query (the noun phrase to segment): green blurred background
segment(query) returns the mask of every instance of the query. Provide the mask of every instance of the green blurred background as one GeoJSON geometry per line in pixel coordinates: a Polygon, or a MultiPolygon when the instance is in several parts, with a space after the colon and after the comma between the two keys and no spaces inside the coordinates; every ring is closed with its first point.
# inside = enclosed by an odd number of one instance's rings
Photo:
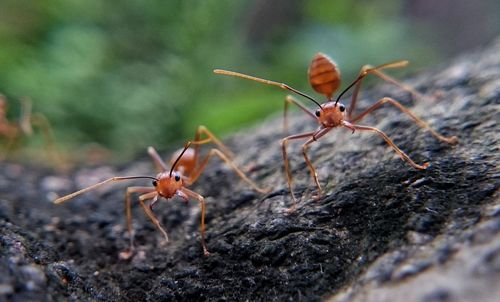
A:
{"type": "MultiPolygon", "coordinates": [[[[1,0],[0,8],[0,91],[9,97],[9,118],[15,120],[19,112],[18,97],[29,96],[33,101],[34,111],[43,113],[51,122],[59,148],[65,151],[82,152],[82,146],[94,143],[112,151],[113,157],[122,160],[144,151],[146,146],[153,145],[161,149],[192,137],[197,125],[203,124],[221,136],[244,126],[255,123],[282,108],[285,91],[237,79],[213,75],[211,69],[222,68],[239,71],[287,83],[312,95],[307,80],[307,67],[313,55],[319,51],[329,54],[339,64],[345,83],[353,79],[363,64],[378,64],[399,59],[408,59],[412,62],[409,72],[445,62],[451,56],[484,45],[500,33],[499,1],[495,0],[400,0],[364,1],[335,0],[309,1],[290,0],[268,1],[199,0],[141,1],[57,0],[51,1],[1,0]]],[[[43,146],[40,134],[23,140],[23,147],[35,149],[43,146]]]]}

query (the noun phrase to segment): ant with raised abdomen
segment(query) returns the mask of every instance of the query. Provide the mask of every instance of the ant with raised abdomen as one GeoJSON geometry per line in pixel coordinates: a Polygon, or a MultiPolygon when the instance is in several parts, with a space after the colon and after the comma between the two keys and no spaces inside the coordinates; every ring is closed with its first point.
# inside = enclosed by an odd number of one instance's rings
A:
{"type": "Polygon", "coordinates": [[[148,217],[163,235],[168,243],[168,235],[153,212],[153,208],[157,201],[161,198],[169,199],[177,196],[185,200],[194,199],[200,203],[201,215],[201,220],[200,225],[202,248],[205,255],[209,255],[205,240],[205,201],[203,196],[187,188],[197,180],[206,167],[211,157],[217,156],[225,162],[246,182],[255,190],[260,193],[264,193],[268,191],[260,188],[241,171],[232,161],[229,149],[220,142],[208,129],[203,126],[199,126],[196,132],[194,141],[187,142],[184,148],[173,154],[171,161],[171,166],[170,170],[153,147],[148,147],[148,153],[152,159],[156,167],[162,171],[155,177],[147,176],[135,176],[113,177],[55,200],[54,203],[60,204],[86,192],[93,190],[108,183],[136,179],[151,179],[153,187],[128,187],[126,191],[125,206],[128,230],[130,241],[130,250],[120,253],[120,258],[127,259],[132,256],[134,249],[134,244],[132,232],[131,199],[131,194],[140,192],[139,203],[148,217]],[[213,141],[220,149],[213,148],[205,156],[203,160],[199,161],[199,146],[213,141]],[[148,200],[152,200],[148,207],[144,202],[148,200]],[[208,137],[204,139],[200,139],[203,134],[208,137]],[[195,148],[189,148],[192,144],[195,148]]]}
{"type": "Polygon", "coordinates": [[[287,108],[289,103],[296,105],[307,114],[318,122],[319,126],[317,130],[300,134],[287,136],[282,139],[281,143],[287,181],[293,203],[291,210],[295,209],[296,201],[292,187],[292,176],[289,166],[286,148],[289,140],[308,139],[302,146],[302,152],[311,174],[318,189],[319,195],[321,195],[321,188],[316,171],[306,154],[309,146],[334,128],[343,127],[350,129],[353,133],[357,130],[374,132],[380,136],[400,157],[414,168],[422,170],[428,168],[429,162],[421,165],[414,162],[409,156],[396,146],[386,134],[377,128],[354,124],[385,103],[393,105],[409,116],[421,127],[426,129],[438,139],[447,143],[454,144],[458,142],[457,136],[444,137],[431,128],[426,122],[416,116],[407,108],[397,101],[389,97],[384,97],[358,115],[353,115],[362,81],[369,74],[374,74],[387,81],[398,86],[416,96],[421,96],[417,91],[403,84],[382,72],[383,69],[398,68],[406,66],[409,61],[397,61],[374,67],[367,65],[363,66],[357,78],[333,100],[333,95],[340,85],[340,72],[333,60],[322,53],[317,53],[313,59],[308,69],[309,81],[314,90],[326,97],[326,102],[321,104],[311,97],[285,84],[226,70],[216,69],[213,73],[238,77],[278,87],[291,91],[308,99],[319,107],[314,113],[298,100],[291,96],[287,96],[285,102],[284,121],[285,133],[287,129],[287,108]],[[354,86],[351,104],[349,108],[339,102],[342,96],[354,86]]]}
{"type": "Polygon", "coordinates": [[[21,109],[21,115],[18,121],[12,122],[7,117],[8,105],[6,97],[0,94],[0,136],[3,136],[6,140],[6,144],[4,150],[0,155],[0,160],[4,159],[12,148],[16,145],[16,142],[22,135],[29,136],[33,135],[33,127],[35,126],[42,131],[45,142],[48,147],[49,152],[54,158],[58,157],[55,153],[53,136],[50,124],[45,116],[40,113],[32,113],[32,104],[30,100],[26,99],[20,99],[21,109]]]}

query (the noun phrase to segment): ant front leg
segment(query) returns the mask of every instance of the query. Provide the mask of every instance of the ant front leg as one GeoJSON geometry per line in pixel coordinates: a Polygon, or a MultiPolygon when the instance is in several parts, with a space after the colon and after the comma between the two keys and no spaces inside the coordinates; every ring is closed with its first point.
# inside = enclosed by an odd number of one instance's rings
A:
{"type": "Polygon", "coordinates": [[[446,137],[441,135],[431,128],[429,124],[424,121],[416,116],[407,108],[397,101],[393,99],[388,97],[384,97],[378,101],[373,105],[360,114],[348,121],[354,123],[361,120],[367,115],[381,106],[386,103],[390,104],[396,107],[409,116],[422,128],[427,130],[435,137],[439,140],[450,144],[454,144],[458,143],[458,139],[456,136],[446,137]]]}
{"type": "Polygon", "coordinates": [[[148,187],[128,187],[126,191],[125,204],[125,208],[127,223],[127,227],[129,235],[130,245],[129,253],[125,252],[120,254],[120,258],[124,259],[128,259],[132,254],[134,250],[134,237],[132,225],[131,202],[131,194],[136,193],[156,193],[154,188],[148,187]]]}
{"type": "Polygon", "coordinates": [[[155,190],[154,192],[147,193],[140,196],[139,197],[139,202],[145,213],[148,217],[162,234],[165,238],[165,242],[168,242],[169,240],[167,232],[164,230],[156,216],[154,214],[148,206],[144,203],[146,200],[153,199],[154,203],[157,197],[159,199],[158,194],[155,190]]]}
{"type": "Polygon", "coordinates": [[[305,105],[291,95],[287,95],[285,99],[284,106],[284,120],[283,118],[284,124],[283,123],[284,129],[285,136],[286,135],[288,135],[288,117],[287,119],[288,113],[287,115],[288,110],[288,106],[289,104],[293,104],[297,106],[303,111],[314,119],[316,120],[317,118],[314,113],[309,110],[305,105]]]}
{"type": "Polygon", "coordinates": [[[307,155],[307,150],[310,144],[317,141],[320,138],[329,132],[332,128],[320,128],[314,133],[310,139],[303,144],[302,149],[303,155],[315,183],[318,189],[318,196],[319,198],[322,194],[322,190],[319,182],[317,173],[314,167],[309,159],[307,155]]]}
{"type": "Polygon", "coordinates": [[[310,132],[296,135],[292,135],[284,138],[281,142],[282,152],[287,180],[288,185],[290,193],[292,198],[293,204],[288,210],[289,212],[293,212],[295,210],[297,202],[293,192],[292,185],[293,180],[289,166],[288,156],[286,151],[287,145],[289,140],[294,140],[301,139],[313,136],[316,132],[315,130],[314,132],[310,132]]]}
{"type": "Polygon", "coordinates": [[[422,170],[426,169],[429,165],[429,163],[425,163],[422,165],[416,164],[408,155],[395,145],[389,137],[385,133],[378,129],[373,127],[364,126],[352,124],[344,121],[343,126],[351,130],[369,131],[377,134],[384,139],[389,146],[405,161],[409,164],[416,169],[422,170]]]}
{"type": "MultiPolygon", "coordinates": [[[[232,170],[236,172],[239,177],[246,182],[256,191],[263,194],[268,192],[268,189],[263,189],[258,186],[242,172],[230,158],[218,149],[211,149],[209,152],[201,162],[199,166],[197,167],[186,181],[186,184],[189,185],[193,184],[200,176],[206,167],[209,161],[213,156],[217,156],[223,160],[232,170]]],[[[193,142],[194,145],[197,142],[193,142]]]]}
{"type": "Polygon", "coordinates": [[[210,254],[206,246],[205,239],[205,212],[206,214],[205,202],[204,197],[200,195],[195,192],[184,187],[179,190],[179,195],[185,199],[190,198],[188,197],[198,200],[200,204],[201,215],[200,228],[202,244],[203,251],[205,256],[209,256],[210,254]],[[182,196],[184,195],[185,197],[182,196]]]}

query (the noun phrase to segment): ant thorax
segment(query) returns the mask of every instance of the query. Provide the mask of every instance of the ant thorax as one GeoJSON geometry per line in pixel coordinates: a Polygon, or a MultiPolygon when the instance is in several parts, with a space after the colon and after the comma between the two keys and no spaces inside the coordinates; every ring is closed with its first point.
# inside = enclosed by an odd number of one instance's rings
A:
{"type": "Polygon", "coordinates": [[[177,191],[183,187],[183,182],[181,174],[176,171],[171,172],[173,173],[167,172],[162,172],[157,175],[157,180],[153,181],[153,185],[154,185],[159,195],[166,198],[170,198],[176,195],[177,191]]]}
{"type": "Polygon", "coordinates": [[[317,117],[318,121],[322,126],[330,128],[340,126],[345,118],[345,107],[342,103],[331,101],[329,101],[321,105],[321,109],[318,109],[315,114],[317,117]]]}

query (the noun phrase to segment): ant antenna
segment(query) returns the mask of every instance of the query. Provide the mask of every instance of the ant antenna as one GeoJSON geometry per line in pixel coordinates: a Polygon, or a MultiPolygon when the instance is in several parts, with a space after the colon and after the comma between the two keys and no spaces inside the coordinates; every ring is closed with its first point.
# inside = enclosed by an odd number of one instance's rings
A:
{"type": "Polygon", "coordinates": [[[121,181],[122,180],[137,179],[150,179],[158,181],[159,180],[155,177],[145,176],[130,176],[128,177],[119,177],[121,181]]]}
{"type": "Polygon", "coordinates": [[[127,176],[123,177],[113,177],[108,179],[101,182],[75,192],[59,198],[54,201],[54,203],[59,204],[71,199],[79,195],[97,188],[108,183],[113,182],[128,180],[135,179],[152,179],[156,181],[158,181],[158,179],[154,177],[146,176],[127,176]]]}
{"type": "Polygon", "coordinates": [[[183,150],[179,155],[172,166],[170,171],[169,176],[171,177],[175,167],[181,158],[182,156],[189,147],[191,145],[191,141],[188,141],[185,145],[183,150]]]}
{"type": "Polygon", "coordinates": [[[335,102],[335,106],[336,106],[342,96],[351,88],[363,78],[365,76],[358,76],[358,78],[345,89],[340,93],[335,102]]]}
{"type": "Polygon", "coordinates": [[[279,87],[283,89],[291,91],[308,99],[315,103],[320,109],[322,109],[321,104],[311,97],[306,94],[283,83],[279,83],[277,82],[251,76],[244,74],[236,72],[219,69],[216,69],[212,71],[217,74],[221,74],[225,75],[238,77],[242,78],[259,82],[265,84],[279,87]]]}

